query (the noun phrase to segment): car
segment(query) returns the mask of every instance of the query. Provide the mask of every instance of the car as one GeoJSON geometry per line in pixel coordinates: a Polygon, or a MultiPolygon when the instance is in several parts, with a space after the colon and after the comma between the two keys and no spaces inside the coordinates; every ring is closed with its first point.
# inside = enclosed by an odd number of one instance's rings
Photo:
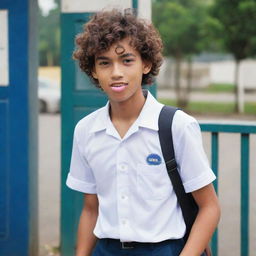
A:
{"type": "Polygon", "coordinates": [[[38,81],[38,89],[39,107],[39,111],[42,113],[56,113],[60,111],[60,94],[61,96],[60,89],[60,85],[57,83],[43,78],[39,78],[38,81]]]}

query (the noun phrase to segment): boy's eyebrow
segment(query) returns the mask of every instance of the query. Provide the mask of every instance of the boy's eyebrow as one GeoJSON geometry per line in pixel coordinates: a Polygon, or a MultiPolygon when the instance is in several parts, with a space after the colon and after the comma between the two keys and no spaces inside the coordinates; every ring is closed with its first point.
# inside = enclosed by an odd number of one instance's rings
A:
{"type": "MultiPolygon", "coordinates": [[[[130,53],[126,53],[121,55],[120,54],[119,58],[134,57],[136,57],[134,54],[130,53]]],[[[111,59],[105,56],[98,56],[97,58],[96,56],[96,61],[101,60],[107,60],[111,59]]]]}
{"type": "Polygon", "coordinates": [[[127,53],[123,54],[120,56],[121,58],[132,57],[136,57],[134,54],[130,53],[127,53]]]}
{"type": "Polygon", "coordinates": [[[98,56],[97,58],[96,56],[96,61],[99,60],[109,60],[109,58],[104,56],[98,56]]]}

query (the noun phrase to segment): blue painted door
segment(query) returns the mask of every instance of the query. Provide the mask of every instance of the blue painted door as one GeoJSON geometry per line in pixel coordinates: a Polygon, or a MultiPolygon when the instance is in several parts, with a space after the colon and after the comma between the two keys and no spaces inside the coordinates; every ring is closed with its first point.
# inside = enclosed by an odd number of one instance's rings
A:
{"type": "Polygon", "coordinates": [[[37,255],[37,215],[36,172],[37,154],[36,156],[37,104],[36,73],[37,68],[36,53],[36,43],[34,35],[36,23],[34,19],[33,28],[29,27],[30,19],[36,18],[36,1],[24,0],[0,0],[0,66],[0,255],[7,256],[18,256],[37,255]],[[29,10],[35,12],[29,17],[29,10]]]}
{"type": "Polygon", "coordinates": [[[62,144],[61,161],[62,165],[61,212],[61,255],[64,256],[74,255],[74,249],[76,237],[76,231],[82,204],[82,195],[67,188],[65,184],[66,179],[69,168],[72,145],[73,137],[73,131],[76,124],[80,119],[98,108],[106,104],[107,99],[105,95],[91,83],[89,79],[85,74],[81,72],[78,66],[72,58],[72,53],[74,49],[74,39],[77,34],[82,31],[82,26],[89,18],[89,14],[61,14],[61,29],[62,33],[61,44],[62,46],[61,51],[62,61],[61,59],[62,71],[62,102],[61,106],[62,118],[62,144]]]}

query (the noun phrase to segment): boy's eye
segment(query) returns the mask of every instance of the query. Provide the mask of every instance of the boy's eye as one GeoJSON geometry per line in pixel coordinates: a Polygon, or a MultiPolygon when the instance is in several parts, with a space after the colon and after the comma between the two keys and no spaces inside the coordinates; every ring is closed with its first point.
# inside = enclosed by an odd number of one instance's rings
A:
{"type": "Polygon", "coordinates": [[[135,60],[131,59],[125,59],[123,61],[125,64],[129,64],[135,60]]]}
{"type": "Polygon", "coordinates": [[[109,64],[109,62],[107,61],[102,61],[98,63],[100,64],[98,65],[104,66],[109,64]]]}

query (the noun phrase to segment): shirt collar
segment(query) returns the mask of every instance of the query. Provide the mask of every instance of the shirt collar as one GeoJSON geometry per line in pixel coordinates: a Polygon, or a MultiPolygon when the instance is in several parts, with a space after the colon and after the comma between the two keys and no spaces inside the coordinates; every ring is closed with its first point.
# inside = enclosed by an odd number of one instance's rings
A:
{"type": "MultiPolygon", "coordinates": [[[[140,127],[142,127],[158,131],[159,127],[158,126],[158,120],[159,114],[163,106],[163,104],[159,103],[152,95],[150,92],[145,90],[143,95],[147,95],[146,100],[142,109],[136,121],[134,122],[140,127]]],[[[91,129],[90,131],[91,133],[100,131],[105,130],[112,129],[112,125],[109,114],[109,102],[107,102],[107,103],[104,107],[100,109],[98,115],[96,115],[96,119],[95,119],[91,129]]]]}
{"type": "Polygon", "coordinates": [[[109,120],[110,122],[109,109],[109,102],[107,102],[107,104],[105,106],[98,110],[98,114],[96,116],[95,114],[95,119],[93,124],[90,130],[91,134],[92,133],[100,131],[107,129],[109,120]]]}
{"type": "Polygon", "coordinates": [[[158,126],[158,118],[161,110],[163,106],[163,104],[159,103],[152,95],[149,91],[145,91],[147,95],[147,97],[145,103],[139,116],[137,120],[138,124],[138,126],[154,130],[158,131],[159,127],[158,126]]]}

